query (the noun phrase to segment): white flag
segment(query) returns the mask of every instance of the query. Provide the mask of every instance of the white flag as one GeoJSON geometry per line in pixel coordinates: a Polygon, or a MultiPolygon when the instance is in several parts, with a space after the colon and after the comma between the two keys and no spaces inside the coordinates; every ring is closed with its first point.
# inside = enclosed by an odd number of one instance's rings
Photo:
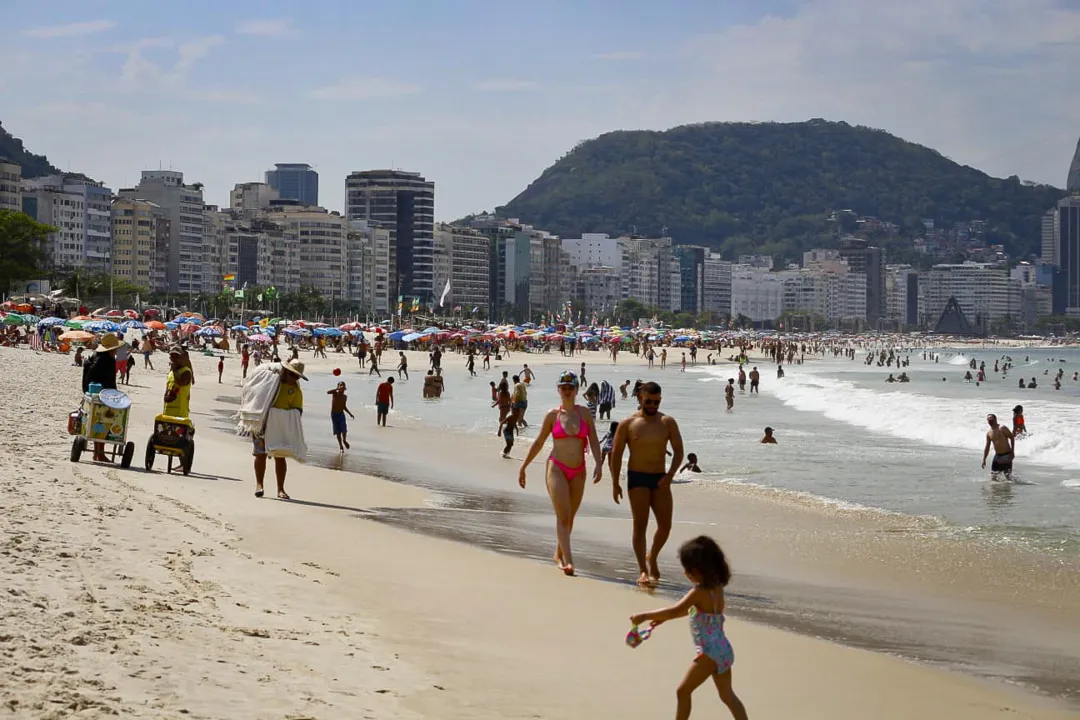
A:
{"type": "Polygon", "coordinates": [[[445,287],[440,299],[440,307],[445,306],[446,299],[449,295],[451,288],[451,283],[450,279],[448,279],[445,287]]]}

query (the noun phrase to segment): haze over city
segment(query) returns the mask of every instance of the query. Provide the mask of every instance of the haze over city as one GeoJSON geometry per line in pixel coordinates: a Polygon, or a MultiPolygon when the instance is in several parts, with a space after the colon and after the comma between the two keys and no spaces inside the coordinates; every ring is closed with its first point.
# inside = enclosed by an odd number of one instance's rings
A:
{"type": "Polygon", "coordinates": [[[614,129],[657,129],[703,121],[793,121],[819,117],[882,128],[990,173],[1062,186],[1080,126],[1080,99],[1072,73],[1080,61],[1080,4],[1072,0],[915,0],[899,4],[836,0],[744,3],[683,0],[663,5],[641,1],[516,3],[495,2],[317,3],[93,3],[60,0],[48,3],[10,2],[4,5],[5,42],[0,47],[0,119],[9,130],[62,169],[83,173],[117,189],[135,184],[142,169],[164,167],[183,171],[188,182],[204,182],[207,202],[228,205],[228,192],[236,182],[258,181],[275,162],[310,162],[321,174],[320,204],[341,211],[349,171],[389,166],[420,172],[437,185],[436,216],[446,221],[505,203],[575,143],[614,129]]]}

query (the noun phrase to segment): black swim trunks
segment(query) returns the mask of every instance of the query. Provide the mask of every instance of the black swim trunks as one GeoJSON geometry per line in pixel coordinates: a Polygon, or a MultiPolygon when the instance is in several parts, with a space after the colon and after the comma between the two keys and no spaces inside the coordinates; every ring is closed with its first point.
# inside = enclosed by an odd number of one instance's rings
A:
{"type": "Polygon", "coordinates": [[[658,489],[660,480],[664,477],[665,473],[657,473],[643,472],[628,470],[627,476],[628,480],[628,490],[632,490],[638,488],[646,488],[652,490],[658,489]]]}
{"type": "Polygon", "coordinates": [[[995,454],[992,461],[991,467],[991,471],[995,473],[1001,472],[1004,473],[1011,473],[1015,454],[1011,453],[999,454],[995,454]]]}

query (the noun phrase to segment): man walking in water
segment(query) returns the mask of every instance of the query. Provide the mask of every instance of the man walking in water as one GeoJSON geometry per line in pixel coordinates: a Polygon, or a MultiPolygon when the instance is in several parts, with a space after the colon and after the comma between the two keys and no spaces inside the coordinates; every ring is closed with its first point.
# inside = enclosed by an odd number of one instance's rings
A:
{"type": "Polygon", "coordinates": [[[623,452],[628,446],[630,453],[627,469],[627,487],[633,521],[633,547],[640,571],[638,583],[642,585],[655,585],[661,578],[657,559],[671,531],[673,506],[671,483],[682,462],[684,452],[682,439],[676,420],[660,412],[661,388],[656,382],[649,382],[642,385],[639,393],[640,409],[632,415],[620,422],[615,434],[610,464],[613,481],[613,498],[618,504],[622,495],[620,480],[623,452]],[[655,515],[657,526],[649,552],[646,557],[646,540],[650,511],[655,515]],[[673,450],[670,465],[665,467],[667,449],[669,442],[673,450]]]}
{"type": "Polygon", "coordinates": [[[1004,475],[1005,479],[1011,481],[1015,446],[1015,437],[1008,427],[999,425],[995,414],[989,414],[986,419],[991,430],[987,431],[982,462],[982,467],[986,468],[986,460],[992,445],[994,449],[994,455],[991,465],[991,480],[998,480],[1000,475],[1004,475]]]}

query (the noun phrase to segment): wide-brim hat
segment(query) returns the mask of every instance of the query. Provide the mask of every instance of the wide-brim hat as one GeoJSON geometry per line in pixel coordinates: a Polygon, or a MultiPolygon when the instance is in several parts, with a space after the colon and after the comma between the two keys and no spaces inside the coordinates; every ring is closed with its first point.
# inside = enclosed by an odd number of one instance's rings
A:
{"type": "Polygon", "coordinates": [[[282,362],[282,368],[296,375],[304,380],[309,380],[304,374],[305,366],[302,362],[295,360],[282,362]]]}
{"type": "Polygon", "coordinates": [[[127,343],[112,334],[106,334],[101,339],[96,349],[96,352],[110,352],[126,345],[127,343]]]}

